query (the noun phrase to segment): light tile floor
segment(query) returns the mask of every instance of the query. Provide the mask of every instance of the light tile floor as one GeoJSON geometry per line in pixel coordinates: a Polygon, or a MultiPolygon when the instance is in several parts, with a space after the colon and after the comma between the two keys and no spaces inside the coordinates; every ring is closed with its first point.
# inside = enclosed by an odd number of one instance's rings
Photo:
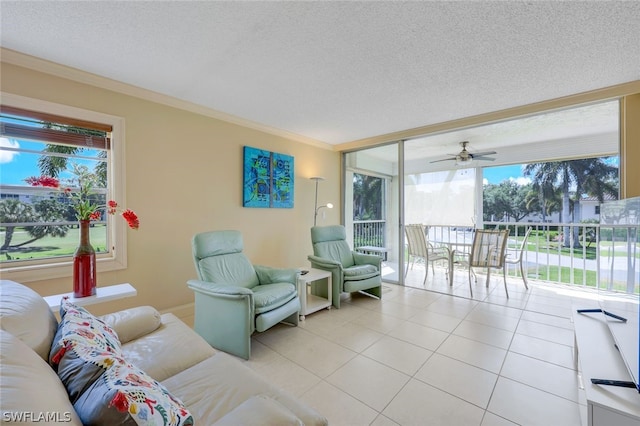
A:
{"type": "Polygon", "coordinates": [[[540,282],[531,282],[527,292],[519,279],[509,280],[509,300],[505,295],[501,276],[493,276],[489,288],[485,287],[485,276],[479,274],[471,300],[465,273],[457,272],[453,287],[449,286],[442,271],[437,269],[423,288],[424,271],[416,268],[407,276],[407,282],[414,287],[384,284],[382,301],[357,293],[343,295],[341,309],[323,310],[307,316],[298,327],[278,325],[267,331],[253,335],[251,359],[243,362],[275,384],[305,401],[327,417],[331,425],[559,425],[566,426],[586,424],[586,403],[574,369],[573,350],[572,304],[579,304],[581,298],[594,295],[540,282]]]}

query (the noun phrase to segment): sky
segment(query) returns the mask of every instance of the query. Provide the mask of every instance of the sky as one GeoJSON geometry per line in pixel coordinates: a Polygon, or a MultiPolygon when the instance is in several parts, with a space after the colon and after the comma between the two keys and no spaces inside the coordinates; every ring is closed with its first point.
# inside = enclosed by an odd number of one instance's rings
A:
{"type": "Polygon", "coordinates": [[[497,184],[505,180],[513,180],[522,185],[531,182],[530,179],[523,176],[521,165],[509,165],[507,166],[487,167],[483,169],[483,173],[484,183],[497,184]]]}
{"type": "MultiPolygon", "coordinates": [[[[0,183],[4,185],[26,185],[24,179],[33,176],[39,176],[40,172],[37,163],[40,156],[38,153],[43,148],[44,144],[38,142],[18,141],[5,138],[0,138],[0,147],[29,149],[37,152],[23,152],[18,153],[4,150],[0,150],[0,183]]],[[[82,157],[90,157],[97,156],[97,150],[83,150],[82,157]]],[[[78,158],[75,162],[89,165],[91,168],[95,161],[78,158]]],[[[68,178],[72,176],[66,176],[62,173],[61,178],[68,178]]]]}
{"type": "MultiPolygon", "coordinates": [[[[26,153],[19,153],[8,151],[0,150],[0,183],[8,185],[25,185],[24,178],[30,176],[37,176],[40,174],[37,166],[37,158],[35,155],[26,153]]],[[[0,146],[4,147],[17,148],[21,146],[24,148],[25,143],[21,143],[17,141],[4,138],[0,138],[0,146]]]]}

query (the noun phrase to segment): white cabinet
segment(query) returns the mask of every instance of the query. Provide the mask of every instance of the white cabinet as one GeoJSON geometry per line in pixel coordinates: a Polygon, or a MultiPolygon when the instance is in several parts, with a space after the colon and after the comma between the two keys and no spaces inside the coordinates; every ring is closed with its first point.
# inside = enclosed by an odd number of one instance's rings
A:
{"type": "MultiPolygon", "coordinates": [[[[640,426],[640,394],[637,389],[604,385],[591,384],[591,378],[599,379],[627,381],[632,379],[616,347],[615,342],[611,334],[604,314],[598,313],[579,314],[574,309],[573,317],[575,333],[575,346],[576,366],[581,373],[587,401],[588,426],[640,426]]],[[[579,309],[590,308],[596,308],[596,306],[580,306],[579,309]]]]}

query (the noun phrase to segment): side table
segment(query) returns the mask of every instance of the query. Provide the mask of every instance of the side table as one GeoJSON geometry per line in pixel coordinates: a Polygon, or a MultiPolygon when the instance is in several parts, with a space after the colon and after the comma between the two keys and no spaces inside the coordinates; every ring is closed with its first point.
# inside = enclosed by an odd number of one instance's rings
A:
{"type": "Polygon", "coordinates": [[[385,262],[387,258],[387,254],[390,250],[384,247],[372,246],[361,246],[356,248],[356,251],[365,254],[373,254],[377,255],[382,258],[385,262]]]}
{"type": "Polygon", "coordinates": [[[300,316],[300,320],[305,320],[305,316],[309,314],[325,308],[331,309],[332,301],[332,277],[331,272],[313,268],[309,268],[307,274],[298,276],[298,293],[301,304],[300,316]],[[327,290],[327,298],[313,293],[313,285],[316,281],[326,280],[327,290]]]}

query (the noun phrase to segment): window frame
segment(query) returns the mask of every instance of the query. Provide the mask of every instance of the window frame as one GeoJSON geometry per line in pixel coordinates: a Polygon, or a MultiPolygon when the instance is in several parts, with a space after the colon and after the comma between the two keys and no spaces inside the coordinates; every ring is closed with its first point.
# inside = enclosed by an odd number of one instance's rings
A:
{"type": "MultiPolygon", "coordinates": [[[[107,155],[108,179],[109,177],[107,198],[121,200],[126,203],[125,146],[124,118],[103,113],[12,94],[1,92],[2,105],[98,123],[103,123],[111,126],[111,145],[107,155]]],[[[71,277],[73,260],[71,255],[58,258],[50,258],[37,260],[26,260],[0,266],[0,273],[4,279],[9,279],[20,282],[28,282],[59,278],[71,277]]],[[[119,220],[113,215],[107,215],[108,238],[111,243],[110,250],[96,259],[97,273],[124,269],[127,268],[127,226],[124,220],[119,220]]]]}

